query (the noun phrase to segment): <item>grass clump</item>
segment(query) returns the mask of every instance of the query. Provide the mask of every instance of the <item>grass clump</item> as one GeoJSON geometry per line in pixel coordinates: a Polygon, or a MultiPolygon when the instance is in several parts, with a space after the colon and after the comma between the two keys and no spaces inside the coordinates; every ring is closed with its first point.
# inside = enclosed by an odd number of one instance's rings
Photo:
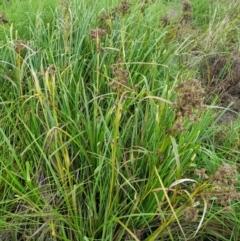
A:
{"type": "MultiPolygon", "coordinates": [[[[26,1],[21,6],[19,1],[12,1],[2,4],[4,15],[0,15],[3,24],[0,50],[1,112],[0,140],[1,144],[1,173],[0,177],[1,199],[0,240],[7,240],[161,240],[205,240],[210,237],[223,240],[238,240],[239,215],[238,200],[238,145],[232,145],[218,128],[217,110],[222,109],[208,103],[214,99],[209,97],[210,93],[203,76],[207,75],[203,70],[202,60],[214,49],[206,34],[213,27],[212,22],[219,22],[206,12],[207,20],[202,26],[198,17],[197,2],[184,1],[180,4],[176,1],[159,3],[154,1],[128,1],[112,2],[100,1],[95,4],[77,0],[71,1],[63,0],[49,3],[45,1],[26,1]],[[16,16],[20,13],[26,17],[21,21],[15,22],[16,16]],[[200,40],[208,41],[206,46],[200,45],[200,40]],[[33,13],[38,9],[38,14],[33,13]]],[[[239,138],[237,127],[225,127],[233,141],[239,138]]],[[[215,3],[204,2],[204,9],[211,8],[215,3]]],[[[231,44],[219,35],[224,43],[231,44]]],[[[222,4],[221,11],[226,7],[222,4]]]]}

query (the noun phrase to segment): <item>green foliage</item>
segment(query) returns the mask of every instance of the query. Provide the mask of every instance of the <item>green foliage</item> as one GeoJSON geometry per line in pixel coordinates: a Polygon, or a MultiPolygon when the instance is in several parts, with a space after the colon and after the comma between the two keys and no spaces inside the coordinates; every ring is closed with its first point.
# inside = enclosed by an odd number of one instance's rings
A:
{"type": "MultiPolygon", "coordinates": [[[[202,241],[207,236],[218,237],[222,240],[238,240],[239,215],[237,181],[237,173],[234,165],[239,156],[238,145],[231,143],[239,138],[238,126],[227,129],[230,139],[222,138],[223,133],[217,129],[214,113],[215,106],[207,106],[203,103],[205,95],[201,81],[196,80],[198,64],[193,47],[200,46],[196,37],[212,20],[205,10],[206,20],[202,27],[197,16],[201,9],[208,9],[207,2],[198,7],[185,2],[185,9],[180,3],[173,16],[159,16],[159,9],[167,9],[172,13],[172,2],[137,1],[127,2],[98,1],[95,5],[88,1],[16,1],[3,3],[2,8],[8,23],[1,24],[0,73],[0,103],[1,109],[0,144],[0,181],[1,199],[0,240],[114,240],[185,240],[189,238],[202,241]],[[219,198],[219,189],[230,197],[228,201],[219,198]],[[224,180],[218,178],[223,166],[226,171],[224,180]],[[233,157],[229,166],[224,162],[229,156],[233,157]],[[200,29],[195,31],[193,25],[200,29]]],[[[198,38],[208,40],[205,33],[198,38]]]]}
{"type": "Polygon", "coordinates": [[[5,37],[11,38],[11,35],[16,35],[17,38],[24,39],[30,39],[35,34],[35,30],[32,33],[33,29],[34,29],[38,29],[41,22],[45,22],[45,27],[53,22],[55,17],[54,14],[54,10],[57,5],[58,0],[46,1],[48,0],[36,1],[28,1],[15,0],[13,1],[5,1],[3,4],[4,14],[9,22],[1,26],[0,33],[0,40],[5,39],[5,37]],[[10,33],[8,34],[9,29],[10,29],[10,33]]]}

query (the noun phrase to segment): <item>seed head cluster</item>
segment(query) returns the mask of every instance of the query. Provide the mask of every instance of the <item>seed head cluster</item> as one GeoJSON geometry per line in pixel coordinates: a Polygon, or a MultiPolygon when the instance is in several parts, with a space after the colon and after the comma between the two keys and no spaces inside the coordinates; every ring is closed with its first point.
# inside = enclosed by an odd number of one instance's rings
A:
{"type": "Polygon", "coordinates": [[[98,21],[98,25],[99,27],[95,29],[92,29],[90,34],[92,41],[96,42],[98,52],[102,50],[102,49],[100,46],[100,39],[108,34],[110,34],[112,30],[112,22],[116,16],[117,14],[121,14],[123,16],[130,12],[130,8],[132,4],[129,2],[124,0],[120,2],[119,6],[113,8],[109,13],[105,12],[100,15],[98,21]]]}
{"type": "Polygon", "coordinates": [[[240,198],[240,193],[238,193],[235,187],[238,180],[237,179],[237,171],[235,166],[232,166],[226,163],[221,166],[218,169],[211,177],[213,181],[213,185],[215,186],[215,196],[217,196],[217,201],[222,205],[226,206],[230,205],[231,201],[231,200],[235,200],[240,198]]]}
{"type": "Polygon", "coordinates": [[[192,21],[192,7],[191,3],[185,0],[184,2],[183,0],[182,7],[182,11],[183,13],[181,21],[184,24],[186,24],[192,21]]]}
{"type": "Polygon", "coordinates": [[[174,130],[179,131],[181,131],[180,132],[185,130],[184,125],[184,119],[187,118],[192,122],[194,122],[198,121],[196,115],[198,111],[203,109],[204,107],[203,103],[205,95],[205,93],[202,87],[201,88],[201,84],[198,80],[190,78],[186,81],[179,84],[178,84],[177,88],[179,92],[177,100],[174,102],[174,106],[176,109],[176,121],[174,126],[174,130]]]}
{"type": "Polygon", "coordinates": [[[97,28],[92,30],[91,31],[91,39],[96,42],[100,41],[98,40],[100,39],[106,35],[106,30],[97,28]]]}
{"type": "Polygon", "coordinates": [[[206,169],[203,168],[199,170],[195,170],[195,172],[198,176],[202,178],[202,179],[211,180],[212,184],[211,188],[206,189],[208,190],[203,191],[202,195],[205,199],[209,201],[213,198],[215,198],[217,203],[218,203],[223,206],[226,207],[227,210],[231,210],[231,201],[240,199],[240,194],[236,189],[236,185],[238,180],[237,177],[237,171],[236,166],[227,164],[228,163],[225,163],[219,167],[216,172],[209,177],[206,173],[206,169]]]}
{"type": "Polygon", "coordinates": [[[184,217],[186,220],[187,221],[195,222],[197,219],[199,211],[200,210],[195,207],[188,207],[184,212],[184,217]]]}
{"type": "Polygon", "coordinates": [[[129,13],[130,11],[131,3],[127,1],[123,0],[125,1],[121,1],[121,2],[117,9],[118,9],[118,10],[123,16],[129,13]]]}
{"type": "Polygon", "coordinates": [[[142,4],[141,9],[140,9],[143,14],[148,6],[148,0],[142,0],[142,4]]]}
{"type": "Polygon", "coordinates": [[[111,66],[112,70],[113,77],[113,81],[109,83],[109,87],[114,90],[118,89],[122,89],[127,85],[129,74],[129,72],[121,66],[121,60],[118,60],[117,64],[115,64],[111,66]]]}
{"type": "Polygon", "coordinates": [[[185,0],[184,2],[183,0],[182,7],[182,11],[185,12],[191,12],[192,10],[192,6],[190,2],[189,4],[189,2],[185,0]]]}
{"type": "Polygon", "coordinates": [[[103,29],[95,28],[97,29],[92,29],[90,34],[92,41],[94,41],[96,44],[97,48],[97,52],[100,52],[102,49],[100,43],[101,38],[105,36],[107,33],[107,31],[103,29]]]}
{"type": "Polygon", "coordinates": [[[0,13],[0,21],[4,24],[10,23],[9,22],[6,17],[4,13],[0,13]]]}
{"type": "Polygon", "coordinates": [[[106,30],[108,34],[109,33],[110,35],[111,31],[111,28],[112,22],[114,18],[114,13],[109,13],[103,12],[99,17],[98,23],[100,28],[106,30]]]}
{"type": "Polygon", "coordinates": [[[159,27],[161,27],[161,26],[165,27],[170,24],[170,20],[167,14],[166,14],[161,18],[159,27]]]}
{"type": "Polygon", "coordinates": [[[200,169],[196,169],[195,172],[196,176],[197,175],[199,179],[208,179],[209,177],[206,173],[206,168],[202,168],[200,169]]]}
{"type": "Polygon", "coordinates": [[[21,54],[24,52],[25,52],[26,48],[26,41],[24,40],[18,40],[14,41],[14,49],[16,53],[21,54]]]}

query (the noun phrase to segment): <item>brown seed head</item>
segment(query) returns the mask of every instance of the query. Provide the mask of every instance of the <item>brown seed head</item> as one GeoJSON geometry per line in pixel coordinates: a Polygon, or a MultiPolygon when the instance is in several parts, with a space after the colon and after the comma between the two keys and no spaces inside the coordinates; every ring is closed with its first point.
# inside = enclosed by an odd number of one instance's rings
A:
{"type": "Polygon", "coordinates": [[[193,113],[194,115],[195,110],[203,109],[203,103],[205,95],[205,93],[201,86],[201,84],[198,80],[190,78],[186,81],[179,84],[178,84],[177,88],[179,92],[177,100],[174,104],[174,105],[178,110],[177,114],[183,117],[190,117],[193,113]]]}
{"type": "Polygon", "coordinates": [[[99,22],[99,27],[106,30],[109,34],[111,30],[111,23],[114,18],[113,14],[111,13],[102,13],[99,17],[98,24],[99,22]]]}
{"type": "Polygon", "coordinates": [[[184,123],[185,117],[186,119],[187,117],[190,122],[196,122],[199,120],[196,116],[198,110],[202,110],[204,107],[203,103],[205,94],[204,90],[203,90],[199,81],[195,79],[190,79],[177,85],[178,92],[178,96],[176,101],[172,104],[176,109],[175,113],[176,119],[175,123],[172,130],[179,131],[177,132],[182,131],[181,132],[185,130],[184,123]]]}
{"type": "Polygon", "coordinates": [[[124,15],[128,13],[129,13],[131,5],[131,3],[127,1],[121,1],[120,6],[119,4],[118,11],[123,15],[124,15]]]}
{"type": "Polygon", "coordinates": [[[240,197],[240,193],[236,190],[237,176],[236,166],[232,166],[226,163],[224,163],[224,164],[220,166],[216,172],[210,176],[210,177],[212,181],[212,187],[209,189],[205,190],[201,195],[209,201],[213,196],[216,200],[216,203],[226,207],[226,211],[231,209],[230,208],[232,199],[233,200],[238,200],[240,197]]]}
{"type": "Polygon", "coordinates": [[[90,35],[92,40],[96,42],[100,42],[98,41],[107,34],[106,30],[97,28],[92,30],[91,31],[90,35]]]}
{"type": "Polygon", "coordinates": [[[5,16],[4,13],[0,13],[0,20],[3,21],[1,22],[5,24],[9,23],[9,22],[5,16]]]}
{"type": "Polygon", "coordinates": [[[26,41],[22,40],[16,40],[14,43],[14,48],[15,52],[17,52],[19,54],[23,52],[26,48],[25,44],[26,46],[26,41]]]}
{"type": "Polygon", "coordinates": [[[185,12],[191,12],[192,11],[192,7],[191,3],[185,0],[184,2],[183,0],[182,7],[182,11],[185,12]]]}
{"type": "Polygon", "coordinates": [[[190,221],[195,222],[197,219],[199,211],[198,209],[193,207],[191,207],[187,208],[184,212],[184,216],[187,221],[190,221]]]}
{"type": "Polygon", "coordinates": [[[170,22],[169,18],[167,14],[165,14],[161,20],[160,27],[162,26],[165,27],[170,24],[170,22]]]}
{"type": "Polygon", "coordinates": [[[128,82],[129,72],[122,67],[119,60],[116,64],[111,66],[112,70],[113,77],[113,81],[108,85],[113,89],[117,89],[118,88],[123,89],[125,85],[126,86],[128,82]],[[120,65],[119,67],[116,66],[120,65]]]}
{"type": "Polygon", "coordinates": [[[195,172],[197,176],[201,179],[208,179],[209,178],[207,174],[206,173],[206,169],[204,168],[200,168],[202,169],[196,169],[195,172]]]}

